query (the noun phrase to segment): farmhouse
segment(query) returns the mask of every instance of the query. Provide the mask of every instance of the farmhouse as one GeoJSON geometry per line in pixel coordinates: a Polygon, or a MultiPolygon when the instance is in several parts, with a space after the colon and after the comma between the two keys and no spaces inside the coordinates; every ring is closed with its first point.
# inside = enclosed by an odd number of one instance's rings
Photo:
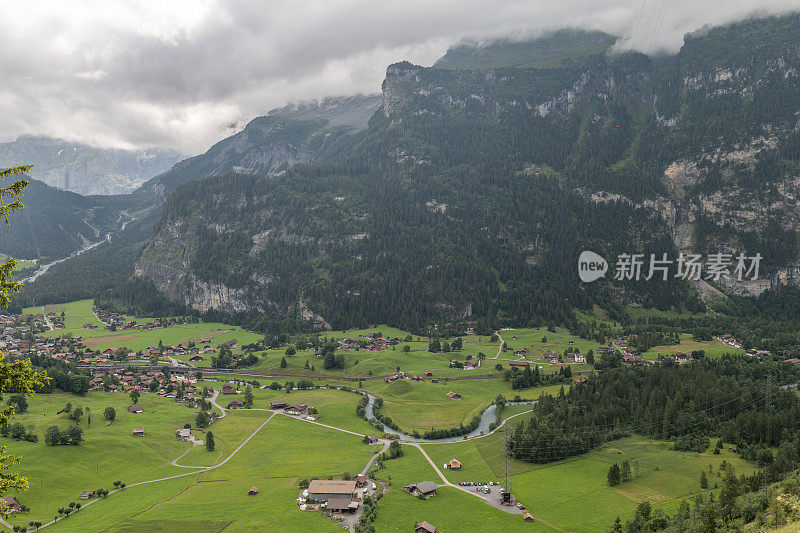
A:
{"type": "Polygon", "coordinates": [[[290,406],[285,408],[284,411],[286,414],[297,415],[306,414],[308,411],[308,405],[303,403],[298,404],[290,406]]]}
{"type": "Polygon", "coordinates": [[[3,500],[4,505],[7,509],[6,513],[14,513],[19,511],[19,503],[15,497],[4,497],[3,500]]]}
{"type": "Polygon", "coordinates": [[[449,399],[455,400],[459,400],[463,397],[461,395],[452,391],[449,391],[446,395],[449,399]]]}
{"type": "Polygon", "coordinates": [[[143,409],[141,405],[139,404],[135,404],[128,407],[128,411],[131,413],[142,413],[143,409]]]}
{"type": "Polygon", "coordinates": [[[142,428],[136,428],[132,430],[132,436],[137,437],[144,437],[145,435],[145,430],[142,428]]]}
{"type": "Polygon", "coordinates": [[[461,462],[454,458],[444,464],[446,469],[457,470],[461,470],[462,466],[461,462]]]}
{"type": "Polygon", "coordinates": [[[362,488],[366,487],[369,481],[368,477],[365,475],[361,474],[361,475],[356,476],[354,480],[356,481],[356,488],[362,488]]]}
{"type": "Polygon", "coordinates": [[[359,501],[355,501],[351,498],[332,498],[327,501],[326,509],[332,513],[352,513],[356,511],[359,505],[359,501]]]}
{"type": "Polygon", "coordinates": [[[91,490],[85,490],[80,493],[80,499],[83,500],[87,500],[95,496],[95,491],[91,490]]]}
{"type": "Polygon", "coordinates": [[[272,401],[270,405],[270,409],[284,409],[290,406],[286,401],[272,401]]]}
{"type": "Polygon", "coordinates": [[[189,361],[192,362],[200,361],[204,360],[204,357],[201,355],[197,354],[190,356],[189,361]]]}
{"type": "Polygon", "coordinates": [[[176,431],[176,438],[182,442],[185,442],[189,440],[191,436],[191,430],[187,428],[182,428],[177,430],[176,431]]]}
{"type": "Polygon", "coordinates": [[[244,403],[243,400],[237,398],[228,403],[227,408],[228,409],[239,409],[244,407],[244,403]]]}
{"type": "Polygon", "coordinates": [[[437,495],[438,485],[430,481],[424,481],[418,483],[407,485],[403,487],[403,491],[405,492],[424,499],[437,495]]]}
{"type": "Polygon", "coordinates": [[[312,480],[309,485],[308,489],[308,501],[327,501],[331,499],[350,499],[356,488],[356,481],[330,480],[312,480]]]}
{"type": "Polygon", "coordinates": [[[232,394],[236,394],[236,389],[230,384],[225,384],[222,388],[221,393],[224,394],[228,395],[232,394]]]}
{"type": "Polygon", "coordinates": [[[436,527],[425,521],[423,521],[416,524],[414,531],[416,533],[436,533],[436,527]]]}

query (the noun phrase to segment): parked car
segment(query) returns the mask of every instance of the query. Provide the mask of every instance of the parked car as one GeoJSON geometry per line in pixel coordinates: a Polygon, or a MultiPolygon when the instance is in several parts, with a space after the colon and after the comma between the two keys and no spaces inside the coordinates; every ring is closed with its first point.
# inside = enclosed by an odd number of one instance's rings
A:
{"type": "Polygon", "coordinates": [[[527,508],[521,503],[517,503],[517,507],[522,510],[524,510],[527,508]]]}

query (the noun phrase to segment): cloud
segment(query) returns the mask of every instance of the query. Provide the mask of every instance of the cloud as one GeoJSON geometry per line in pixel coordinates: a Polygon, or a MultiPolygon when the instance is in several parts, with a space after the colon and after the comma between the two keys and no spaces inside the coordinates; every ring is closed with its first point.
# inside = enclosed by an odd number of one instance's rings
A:
{"type": "Polygon", "coordinates": [[[48,135],[102,146],[127,147],[166,146],[191,154],[203,152],[210,144],[231,133],[231,127],[291,101],[314,99],[332,95],[378,92],[387,64],[405,59],[429,66],[452,44],[467,38],[529,37],[566,26],[600,30],[620,36],[618,48],[633,48],[649,53],[677,52],[684,34],[708,24],[721,24],[749,16],[800,8],[800,0],[740,0],[699,2],[686,0],[481,0],[381,0],[272,0],[267,3],[254,0],[170,0],[54,2],[32,0],[0,4],[0,20],[9,21],[0,40],[0,130],[6,141],[23,133],[48,135]]]}

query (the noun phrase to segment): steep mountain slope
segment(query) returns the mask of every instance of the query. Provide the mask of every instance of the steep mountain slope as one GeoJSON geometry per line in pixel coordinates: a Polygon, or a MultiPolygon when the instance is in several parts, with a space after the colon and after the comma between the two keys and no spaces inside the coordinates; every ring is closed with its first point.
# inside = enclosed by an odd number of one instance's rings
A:
{"type": "MultiPolygon", "coordinates": [[[[365,129],[313,164],[294,166],[277,178],[263,168],[234,169],[229,160],[227,173],[183,184],[170,193],[153,236],[136,261],[134,272],[174,302],[200,310],[253,315],[275,313],[342,327],[376,321],[416,328],[429,321],[476,316],[500,323],[572,322],[571,308],[599,303],[608,309],[627,304],[701,309],[696,293],[712,290],[705,281],[690,285],[681,280],[579,283],[574,268],[582,249],[600,251],[611,261],[619,253],[735,252],[762,253],[767,279],[743,284],[724,279],[716,286],[730,292],[757,294],[793,279],[798,254],[796,197],[800,192],[800,89],[800,16],[750,21],[688,37],[679,55],[652,59],[637,53],[610,55],[601,47],[587,55],[585,46],[563,47],[558,61],[526,59],[522,66],[487,66],[461,50],[459,68],[424,68],[405,62],[389,66],[382,88],[382,104],[365,129]]],[[[238,154],[257,150],[263,138],[251,144],[244,138],[238,154]]],[[[494,54],[489,46],[479,58],[508,56],[503,49],[494,54]]]]}
{"type": "Polygon", "coordinates": [[[277,175],[293,165],[301,163],[310,163],[330,156],[353,139],[353,134],[364,129],[369,118],[381,103],[381,95],[359,96],[327,98],[319,102],[292,105],[270,111],[267,115],[254,119],[240,132],[217,143],[204,154],[182,161],[171,170],[148,181],[137,192],[146,194],[154,192],[159,203],[176,187],[182,183],[231,171],[264,175],[277,175]]]}
{"type": "Polygon", "coordinates": [[[37,180],[28,178],[29,182],[22,200],[26,208],[16,212],[11,219],[12,225],[0,232],[0,252],[16,258],[29,259],[53,259],[65,256],[92,242],[96,242],[104,238],[106,234],[121,225],[125,217],[120,215],[121,207],[107,197],[85,197],[78,194],[53,188],[37,180]]]}
{"type": "Polygon", "coordinates": [[[0,168],[7,168],[23,164],[34,165],[30,176],[51,186],[85,195],[122,194],[134,190],[146,180],[171,168],[182,156],[175,151],[158,148],[137,151],[114,149],[101,149],[53,138],[23,135],[12,142],[0,144],[0,168]]]}

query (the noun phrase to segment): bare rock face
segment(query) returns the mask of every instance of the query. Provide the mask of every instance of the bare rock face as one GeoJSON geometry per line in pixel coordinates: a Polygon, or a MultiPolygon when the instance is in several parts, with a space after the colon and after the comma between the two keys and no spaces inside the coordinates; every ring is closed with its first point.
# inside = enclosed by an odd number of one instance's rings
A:
{"type": "Polygon", "coordinates": [[[35,165],[30,176],[54,187],[86,195],[101,194],[122,194],[130,192],[147,180],[168,170],[183,157],[175,151],[159,148],[140,150],[101,149],[57,139],[24,135],[12,142],[0,144],[0,168],[5,168],[23,163],[35,165]]]}

